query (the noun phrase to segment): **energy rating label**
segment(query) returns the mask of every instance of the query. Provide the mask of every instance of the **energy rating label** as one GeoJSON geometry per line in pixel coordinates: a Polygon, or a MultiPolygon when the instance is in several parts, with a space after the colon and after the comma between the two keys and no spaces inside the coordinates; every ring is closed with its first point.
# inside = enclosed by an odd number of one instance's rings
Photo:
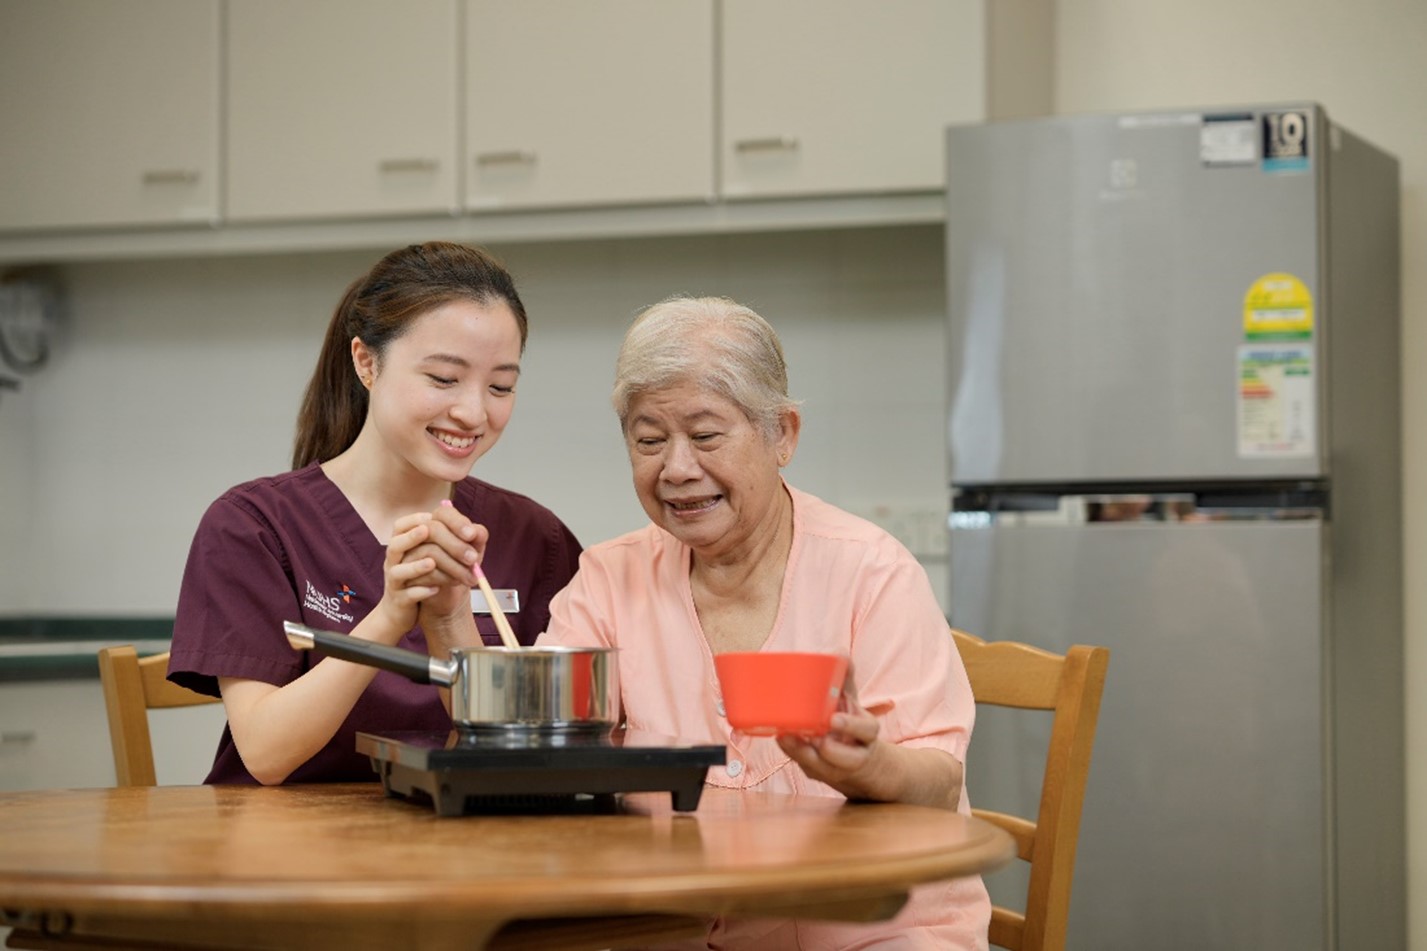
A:
{"type": "Polygon", "coordinates": [[[1238,349],[1238,380],[1237,407],[1238,455],[1243,458],[1286,458],[1312,456],[1316,451],[1316,423],[1314,377],[1314,353],[1312,344],[1258,343],[1241,345],[1238,349]]]}

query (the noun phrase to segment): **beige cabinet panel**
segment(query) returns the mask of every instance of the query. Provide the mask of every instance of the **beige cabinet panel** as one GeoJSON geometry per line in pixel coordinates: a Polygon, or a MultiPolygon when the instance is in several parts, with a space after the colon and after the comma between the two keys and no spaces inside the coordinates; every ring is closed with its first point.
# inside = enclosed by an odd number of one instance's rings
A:
{"type": "Polygon", "coordinates": [[[987,117],[988,4],[1022,0],[881,0],[873,5],[859,0],[723,0],[721,190],[725,198],[930,190],[943,186],[944,129],[948,124],[979,121],[987,117]]]}
{"type": "MultiPolygon", "coordinates": [[[[102,687],[97,677],[0,684],[0,791],[113,786],[115,774],[102,687]]],[[[226,721],[223,705],[151,710],[149,720],[158,784],[201,784],[211,767],[226,721]]]]}
{"type": "Polygon", "coordinates": [[[712,0],[624,0],[602,3],[572,3],[567,0],[466,0],[466,206],[472,210],[707,200],[713,196],[714,21],[712,0]]]}
{"type": "Polygon", "coordinates": [[[5,0],[0,10],[0,166],[5,180],[0,192],[0,230],[209,222],[218,216],[218,0],[5,0]]]}
{"type": "Polygon", "coordinates": [[[227,0],[227,211],[233,220],[314,219],[453,211],[458,207],[457,136],[457,0],[227,0]]]}

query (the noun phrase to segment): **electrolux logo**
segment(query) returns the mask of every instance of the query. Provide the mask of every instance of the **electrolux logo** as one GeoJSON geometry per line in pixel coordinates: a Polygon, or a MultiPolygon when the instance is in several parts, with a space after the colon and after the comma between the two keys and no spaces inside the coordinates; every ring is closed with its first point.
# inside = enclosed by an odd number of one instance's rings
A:
{"type": "Polygon", "coordinates": [[[319,591],[309,580],[305,580],[306,591],[303,604],[304,609],[315,612],[332,621],[350,623],[354,622],[354,615],[343,612],[343,606],[350,603],[357,593],[345,584],[340,584],[338,595],[326,595],[319,591]]]}

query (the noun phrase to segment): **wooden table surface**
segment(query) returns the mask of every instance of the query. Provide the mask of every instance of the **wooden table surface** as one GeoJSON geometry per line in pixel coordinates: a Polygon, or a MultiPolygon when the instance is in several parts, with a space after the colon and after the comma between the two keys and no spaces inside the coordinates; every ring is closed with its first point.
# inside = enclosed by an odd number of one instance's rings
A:
{"type": "Polygon", "coordinates": [[[437,817],[431,809],[385,796],[379,784],[274,787],[197,786],[0,793],[0,904],[14,946],[64,947],[37,934],[120,936],[149,947],[164,941],[188,947],[481,948],[598,947],[651,935],[698,933],[697,920],[719,914],[875,920],[895,914],[911,885],[985,871],[1010,859],[1010,837],[981,821],[925,807],[707,789],[695,814],[673,813],[667,793],[623,796],[620,814],[437,817]]]}

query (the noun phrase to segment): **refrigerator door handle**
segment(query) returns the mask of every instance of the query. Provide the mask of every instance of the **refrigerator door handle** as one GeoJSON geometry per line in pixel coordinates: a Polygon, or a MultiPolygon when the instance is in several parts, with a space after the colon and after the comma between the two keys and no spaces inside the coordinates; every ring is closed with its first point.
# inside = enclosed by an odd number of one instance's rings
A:
{"type": "Polygon", "coordinates": [[[982,528],[997,524],[1080,525],[1102,522],[1171,522],[1183,520],[1194,512],[1196,505],[1194,494],[1174,493],[1097,493],[1091,494],[1029,495],[965,501],[955,506],[950,523],[952,528],[982,528]]]}
{"type": "Polygon", "coordinates": [[[995,525],[1061,525],[1076,526],[1100,523],[1195,523],[1239,521],[1325,520],[1327,513],[1327,494],[1314,491],[1227,492],[1219,491],[1141,491],[1043,492],[1027,491],[1001,492],[983,491],[964,492],[955,497],[949,524],[952,529],[985,528],[995,525]]]}
{"type": "Polygon", "coordinates": [[[1193,493],[1163,493],[1151,494],[1129,493],[1108,493],[1097,495],[1070,496],[1082,505],[1085,522],[1181,521],[1194,514],[1197,503],[1193,493]]]}

